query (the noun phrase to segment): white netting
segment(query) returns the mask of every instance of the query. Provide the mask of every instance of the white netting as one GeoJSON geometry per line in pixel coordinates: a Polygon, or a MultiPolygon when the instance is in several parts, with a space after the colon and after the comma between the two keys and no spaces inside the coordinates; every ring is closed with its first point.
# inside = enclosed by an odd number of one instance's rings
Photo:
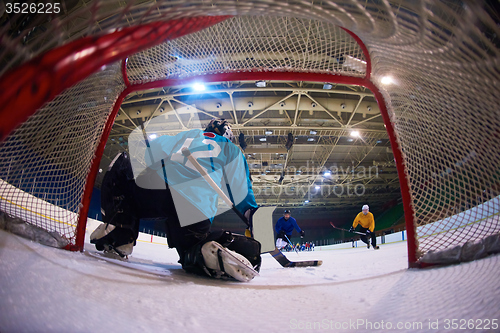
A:
{"type": "Polygon", "coordinates": [[[252,17],[234,17],[207,29],[159,45],[129,58],[127,65],[127,72],[130,82],[139,81],[152,81],[169,78],[180,78],[198,75],[244,71],[301,71],[311,73],[339,74],[363,77],[366,72],[366,60],[360,47],[350,35],[338,26],[318,21],[284,17],[252,17]]]}
{"type": "MultiPolygon", "coordinates": [[[[174,18],[202,15],[234,15],[238,16],[209,29],[159,46],[131,57],[129,68],[131,81],[182,77],[217,72],[262,70],[312,72],[360,76],[364,72],[345,68],[339,59],[344,54],[363,60],[359,49],[346,34],[334,25],[342,26],[356,33],[368,48],[372,64],[372,81],[382,90],[401,148],[407,169],[416,227],[425,225],[425,233],[419,232],[420,254],[473,240],[500,232],[499,223],[481,223],[485,220],[496,221],[500,208],[491,200],[499,195],[500,135],[500,52],[498,11],[485,3],[476,1],[439,2],[433,1],[338,1],[334,2],[288,1],[201,1],[163,1],[126,4],[112,1],[91,1],[51,20],[31,21],[18,33],[5,24],[0,32],[7,37],[1,39],[0,74],[26,61],[36,54],[85,35],[104,34],[109,29],[174,18]],[[378,80],[385,75],[391,75],[397,82],[384,87],[378,80]],[[454,216],[475,207],[474,213],[454,216]],[[450,237],[429,237],[447,233],[450,237]]],[[[3,175],[10,159],[20,160],[19,148],[29,151],[39,147],[11,137],[1,153],[3,175]]],[[[28,135],[36,142],[44,136],[36,133],[46,130],[50,122],[57,128],[63,118],[39,122],[38,113],[23,126],[33,130],[28,135]]],[[[81,118],[83,127],[101,128],[94,122],[81,118]]],[[[26,170],[35,162],[24,162],[18,170],[26,170]]],[[[50,164],[55,163],[57,171],[62,163],[52,158],[50,164]]],[[[101,121],[105,120],[105,114],[94,115],[101,121]]],[[[23,179],[37,178],[36,173],[28,177],[23,173],[23,179]]],[[[112,89],[118,91],[122,88],[117,84],[112,89]]],[[[90,93],[84,96],[91,101],[90,93]]],[[[89,151],[88,161],[93,152],[89,151]]]]}
{"type": "Polygon", "coordinates": [[[118,94],[123,89],[119,64],[115,64],[81,82],[67,90],[42,108],[26,122],[13,132],[0,147],[0,210],[12,216],[16,216],[48,231],[55,231],[74,243],[76,225],[81,205],[83,192],[90,166],[105,123],[118,94]]]}
{"type": "Polygon", "coordinates": [[[416,217],[416,227],[427,226],[418,229],[419,249],[421,253],[450,247],[483,238],[500,230],[499,223],[482,223],[485,219],[496,221],[500,208],[496,201],[482,205],[498,195],[500,175],[499,132],[500,126],[498,72],[499,47],[498,27],[480,6],[453,5],[434,3],[421,3],[420,8],[413,8],[417,15],[406,10],[398,15],[402,20],[399,33],[383,43],[372,43],[368,41],[375,77],[391,75],[396,78],[397,84],[386,89],[393,112],[393,120],[403,151],[410,181],[411,195],[416,217]],[[473,214],[456,215],[477,206],[473,214]],[[448,237],[430,237],[445,233],[448,237]],[[428,10],[433,16],[426,16],[424,10],[428,10]]]}

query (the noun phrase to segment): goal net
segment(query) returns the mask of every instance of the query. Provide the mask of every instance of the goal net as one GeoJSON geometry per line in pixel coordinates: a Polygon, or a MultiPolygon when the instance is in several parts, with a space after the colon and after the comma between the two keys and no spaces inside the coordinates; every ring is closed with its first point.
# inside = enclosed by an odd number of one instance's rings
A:
{"type": "Polygon", "coordinates": [[[461,257],[463,249],[482,248],[472,258],[495,251],[500,229],[500,110],[500,34],[498,9],[494,3],[475,1],[440,2],[432,1],[338,1],[334,2],[298,1],[95,1],[80,1],[71,7],[63,3],[59,12],[40,13],[16,11],[7,3],[3,8],[0,45],[0,210],[46,230],[57,232],[70,242],[68,249],[82,250],[89,202],[104,146],[122,101],[130,93],[138,90],[179,84],[201,78],[208,81],[255,80],[302,80],[359,85],[369,88],[375,95],[391,141],[399,176],[404,205],[410,264],[452,262],[461,257]],[[393,77],[393,84],[386,84],[381,78],[393,77]]]}

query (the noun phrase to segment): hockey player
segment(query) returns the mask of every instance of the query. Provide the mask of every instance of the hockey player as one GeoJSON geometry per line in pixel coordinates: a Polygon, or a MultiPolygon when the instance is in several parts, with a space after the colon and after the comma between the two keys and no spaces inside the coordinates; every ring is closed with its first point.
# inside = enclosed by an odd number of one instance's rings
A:
{"type": "Polygon", "coordinates": [[[376,236],[374,232],[375,224],[373,213],[369,212],[369,205],[362,205],[362,212],[359,213],[354,220],[353,224],[349,230],[349,232],[353,232],[359,223],[360,227],[361,225],[360,232],[365,233],[365,235],[362,235],[360,238],[363,242],[367,244],[367,248],[370,249],[370,242],[369,237],[371,240],[371,244],[375,250],[380,248],[376,244],[376,236]]]}
{"type": "Polygon", "coordinates": [[[261,263],[260,250],[260,243],[250,238],[221,230],[215,231],[211,230],[211,223],[217,211],[218,195],[200,175],[189,161],[180,153],[183,147],[189,148],[193,157],[204,167],[218,186],[226,192],[238,209],[251,221],[253,213],[257,210],[247,163],[239,148],[231,142],[233,135],[229,123],[223,119],[213,119],[204,131],[196,129],[180,133],[175,136],[161,136],[150,142],[145,142],[148,146],[144,157],[147,167],[139,170],[132,170],[131,162],[126,153],[119,154],[104,177],[101,193],[102,199],[103,223],[91,236],[91,243],[95,244],[98,250],[114,251],[122,256],[130,255],[138,235],[139,220],[146,218],[164,219],[168,244],[177,250],[182,268],[189,272],[220,278],[232,277],[241,281],[248,281],[254,278],[238,268],[235,258],[258,271],[261,263]],[[225,251],[220,251],[221,245],[225,251]]]}
{"type": "Polygon", "coordinates": [[[292,233],[295,228],[300,234],[301,238],[304,238],[305,232],[299,227],[295,218],[291,217],[291,213],[288,209],[284,211],[284,215],[279,219],[276,224],[275,229],[277,235],[276,244],[276,248],[280,249],[286,246],[289,242],[291,238],[292,233]]]}

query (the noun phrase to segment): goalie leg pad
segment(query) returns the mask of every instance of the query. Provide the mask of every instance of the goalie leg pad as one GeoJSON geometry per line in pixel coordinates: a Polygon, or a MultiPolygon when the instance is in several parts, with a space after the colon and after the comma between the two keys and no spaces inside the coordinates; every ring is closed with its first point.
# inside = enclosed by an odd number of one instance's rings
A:
{"type": "Polygon", "coordinates": [[[247,282],[253,279],[257,274],[257,272],[253,270],[250,262],[242,255],[223,247],[218,243],[214,241],[211,241],[204,244],[201,249],[202,254],[206,267],[211,270],[213,278],[224,278],[226,274],[235,279],[242,282],[247,282]]]}
{"type": "Polygon", "coordinates": [[[105,173],[102,184],[101,193],[101,211],[103,215],[103,222],[111,224],[119,227],[133,229],[138,229],[139,219],[137,218],[136,205],[135,183],[129,156],[125,153],[120,153],[115,158],[110,165],[110,169],[105,173]]]}
{"type": "Polygon", "coordinates": [[[260,271],[261,263],[261,244],[257,240],[242,235],[236,234],[232,234],[233,240],[228,244],[226,246],[228,249],[236,252],[244,256],[251,264],[254,270],[258,272],[260,271]]]}
{"type": "MultiPolygon", "coordinates": [[[[185,252],[182,261],[183,269],[192,273],[214,277],[222,278],[231,276],[236,279],[242,281],[248,281],[249,276],[241,276],[233,270],[231,270],[237,277],[233,276],[226,271],[222,272],[220,263],[216,267],[215,262],[219,263],[219,257],[217,253],[217,260],[214,261],[214,256],[210,254],[210,249],[214,249],[215,244],[208,246],[202,251],[203,246],[211,242],[215,242],[220,246],[226,248],[226,251],[230,251],[229,255],[242,259],[241,262],[245,262],[246,265],[256,272],[260,271],[261,261],[260,253],[261,247],[259,242],[253,239],[240,235],[234,235],[229,232],[221,230],[222,231],[212,232],[204,241],[200,242],[185,252]],[[207,264],[207,259],[211,264],[207,264]]],[[[223,260],[222,267],[225,267],[223,260]]]]}

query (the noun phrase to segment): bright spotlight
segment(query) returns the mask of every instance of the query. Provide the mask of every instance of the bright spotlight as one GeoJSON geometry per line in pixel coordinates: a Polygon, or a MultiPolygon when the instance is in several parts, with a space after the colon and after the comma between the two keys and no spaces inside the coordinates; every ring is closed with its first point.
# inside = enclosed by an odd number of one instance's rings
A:
{"type": "Polygon", "coordinates": [[[385,76],[381,78],[381,83],[385,85],[387,85],[395,83],[394,79],[390,76],[385,76]]]}
{"type": "Polygon", "coordinates": [[[256,81],[255,84],[257,87],[261,87],[262,88],[266,87],[266,81],[256,81]]]}
{"type": "Polygon", "coordinates": [[[350,135],[353,137],[360,137],[360,135],[359,131],[351,131],[350,135]]]}
{"type": "Polygon", "coordinates": [[[192,88],[196,91],[205,91],[206,88],[204,84],[200,83],[194,83],[192,86],[192,88]]]}

